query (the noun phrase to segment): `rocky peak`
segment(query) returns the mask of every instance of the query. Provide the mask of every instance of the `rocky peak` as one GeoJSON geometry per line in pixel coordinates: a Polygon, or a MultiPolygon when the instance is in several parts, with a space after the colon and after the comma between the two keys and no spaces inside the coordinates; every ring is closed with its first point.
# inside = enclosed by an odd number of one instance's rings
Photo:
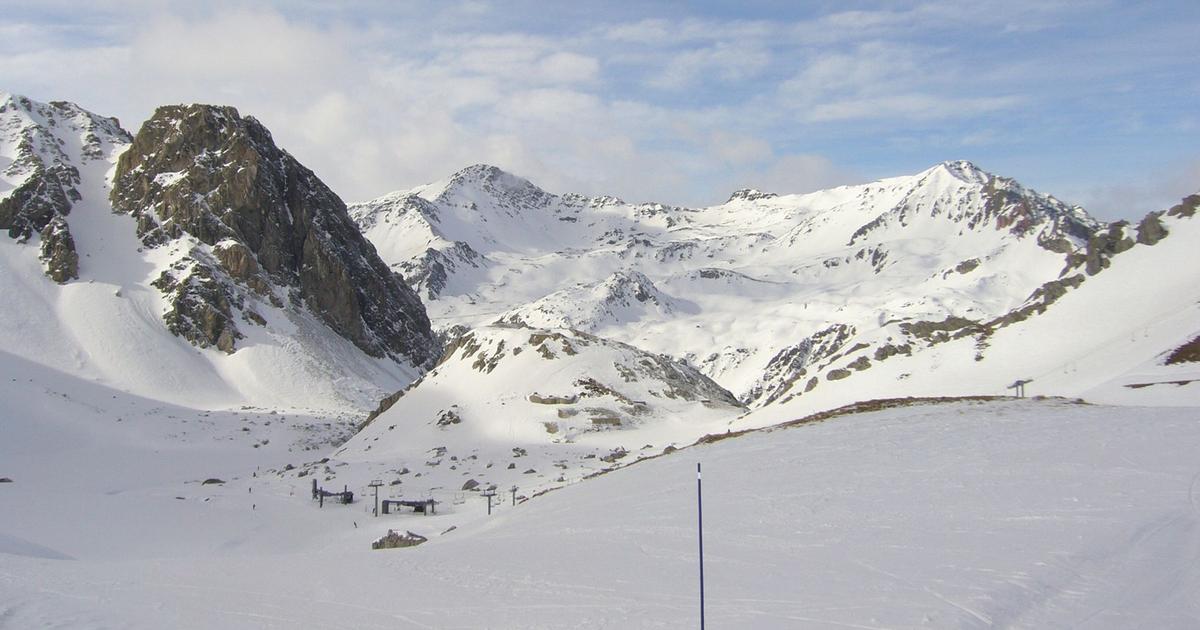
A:
{"type": "Polygon", "coordinates": [[[950,160],[941,163],[926,171],[926,174],[945,175],[965,183],[984,184],[994,176],[967,160],[950,160]]]}
{"type": "Polygon", "coordinates": [[[621,206],[626,205],[625,201],[618,197],[610,195],[590,196],[577,193],[564,193],[559,197],[565,205],[571,207],[583,207],[604,208],[621,206]]]}
{"type": "MultiPolygon", "coordinates": [[[[543,190],[524,178],[513,175],[497,167],[484,164],[476,164],[463,169],[456,173],[447,180],[432,200],[439,202],[475,207],[482,203],[490,203],[500,208],[511,210],[543,208],[557,200],[556,196],[543,190]]],[[[429,192],[437,191],[436,184],[429,192]]]]}
{"type": "Polygon", "coordinates": [[[116,119],[97,116],[71,103],[63,102],[41,103],[22,96],[0,93],[0,155],[6,156],[0,173],[0,229],[7,230],[10,237],[24,243],[35,234],[41,235],[42,258],[47,264],[46,274],[60,283],[77,277],[78,260],[66,217],[81,198],[81,168],[93,161],[107,159],[114,151],[128,143],[130,138],[116,119]]]}
{"type": "Polygon", "coordinates": [[[737,201],[754,201],[778,197],[777,193],[771,193],[765,192],[752,188],[743,188],[733,192],[726,203],[737,201]]]}
{"type": "Polygon", "coordinates": [[[626,300],[631,298],[639,302],[652,302],[656,304],[669,305],[670,300],[664,297],[655,284],[641,272],[631,270],[627,271],[619,271],[613,274],[604,282],[604,286],[612,300],[626,300]]]}
{"type": "Polygon", "coordinates": [[[555,328],[569,328],[587,331],[594,331],[609,325],[626,323],[647,317],[663,317],[685,308],[687,303],[664,293],[643,273],[631,269],[613,273],[600,282],[575,286],[555,292],[527,305],[510,310],[499,318],[499,323],[555,328]]]}
{"type": "Polygon", "coordinates": [[[192,264],[179,265],[171,278],[161,278],[158,286],[172,295],[174,307],[187,311],[175,319],[180,325],[172,329],[201,346],[214,345],[231,352],[238,335],[230,316],[246,287],[258,294],[273,294],[272,286],[282,287],[291,300],[305,305],[334,330],[373,356],[407,357],[417,364],[426,363],[437,355],[436,343],[420,299],[384,264],[350,219],[344,203],[309,170],[274,144],[270,132],[253,117],[242,117],[235,108],[206,105],[178,105],[159,108],[140,130],[128,151],[119,158],[111,198],[114,210],[134,215],[142,242],[152,247],[189,236],[207,246],[211,256],[196,256],[192,264]]]}
{"type": "Polygon", "coordinates": [[[851,238],[850,244],[858,243],[874,232],[893,225],[905,226],[916,220],[938,218],[962,224],[968,229],[977,231],[987,229],[1009,232],[1019,238],[1033,235],[1044,248],[1065,255],[1083,246],[1103,225],[1077,206],[1070,206],[1052,197],[1026,188],[1012,179],[994,175],[967,161],[960,160],[941,163],[911,178],[907,191],[900,202],[857,230],[851,238]]]}

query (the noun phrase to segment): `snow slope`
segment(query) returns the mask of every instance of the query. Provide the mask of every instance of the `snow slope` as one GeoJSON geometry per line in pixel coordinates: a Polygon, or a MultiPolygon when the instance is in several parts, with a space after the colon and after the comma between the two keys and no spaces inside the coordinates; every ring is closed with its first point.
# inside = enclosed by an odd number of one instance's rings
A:
{"type": "Polygon", "coordinates": [[[1200,223],[1185,217],[1164,217],[1171,236],[1154,245],[1137,245],[1115,257],[1111,266],[1065,294],[1045,312],[982,336],[972,335],[938,344],[911,356],[896,355],[859,370],[848,366],[866,351],[848,354],[832,367],[847,367],[852,374],[839,381],[823,380],[818,387],[791,400],[758,411],[738,421],[753,426],[768,425],[819,409],[827,409],[863,399],[863,391],[875,397],[1013,393],[1006,387],[1018,379],[1033,379],[1026,387],[1027,393],[1083,397],[1092,401],[1126,404],[1195,406],[1200,392],[1200,369],[1195,362],[1165,365],[1165,357],[1173,350],[1200,335],[1200,272],[1193,263],[1196,243],[1200,242],[1200,223]]]}
{"type": "Polygon", "coordinates": [[[489,326],[470,331],[450,344],[443,362],[391,401],[352,439],[329,455],[329,461],[302,465],[284,476],[304,482],[303,476],[323,472],[329,487],[363,487],[373,479],[385,480],[399,496],[431,497],[451,503],[472,498],[489,486],[508,492],[515,486],[521,496],[573,483],[597,472],[691,442],[705,434],[726,431],[729,420],[744,410],[732,395],[689,366],[612,341],[571,330],[548,330],[514,326],[489,326]]]}
{"type": "MultiPolygon", "coordinates": [[[[317,508],[261,476],[216,487],[183,484],[195,472],[173,463],[176,474],[141,478],[141,483],[61,485],[32,457],[5,471],[15,482],[0,485],[6,505],[19,505],[49,490],[96,524],[82,541],[54,535],[69,514],[7,511],[0,521],[0,623],[7,627],[140,628],[427,628],[696,627],[695,462],[704,464],[707,621],[715,626],[749,628],[1195,627],[1200,621],[1200,468],[1194,456],[1200,433],[1194,409],[1108,408],[1054,401],[961,402],[890,409],[719,441],[644,462],[482,517],[482,500],[472,501],[474,523],[461,520],[465,512],[428,517],[405,514],[371,519],[358,506],[317,508]],[[368,542],[390,527],[430,535],[431,541],[414,549],[368,551],[368,542]],[[166,553],[151,543],[158,535],[175,542],[166,553]],[[138,528],[115,527],[117,520],[142,523],[138,528]]],[[[113,457],[142,452],[139,466],[164,472],[165,455],[150,455],[154,439],[144,446],[110,440],[113,457]]],[[[245,464],[231,455],[209,459],[207,471],[233,471],[245,464]]],[[[63,459],[64,475],[88,468],[93,461],[63,459]]],[[[41,431],[37,422],[17,427],[23,433],[41,431]]]]}
{"type": "Polygon", "coordinates": [[[766,404],[788,375],[771,373],[773,358],[832,326],[843,326],[875,348],[887,342],[879,331],[884,321],[939,321],[950,315],[980,320],[998,317],[1022,304],[1041,284],[1058,278],[1100,225],[1081,211],[964,162],[946,162],[916,175],[801,195],[778,195],[741,191],[719,206],[695,209],[548,193],[520,178],[488,166],[469,167],[442,182],[352,206],[352,215],[386,260],[428,296],[428,310],[436,325],[473,327],[499,320],[548,327],[571,327],[686,359],[753,406],[766,404]]]}
{"type": "MultiPolygon", "coordinates": [[[[78,174],[67,217],[79,259],[78,279],[57,285],[44,276],[36,231],[27,243],[0,237],[0,349],[7,354],[139,396],[200,409],[224,409],[242,406],[319,410],[335,413],[372,408],[380,398],[408,384],[418,373],[409,366],[371,358],[333,331],[306,309],[262,302],[256,305],[264,326],[244,326],[247,337],[233,354],[197,348],[170,333],[162,320],[169,307],[163,293],[151,284],[165,271],[190,254],[211,255],[212,249],[188,235],[160,248],[145,248],[137,237],[134,218],[113,213],[109,198],[115,160],[129,146],[125,132],[81,127],[74,119],[90,115],[74,106],[49,106],[17,97],[7,97],[0,118],[0,154],[15,154],[30,134],[57,150],[42,157],[78,174]]],[[[0,200],[13,190],[0,190],[0,200]]]]}
{"type": "Polygon", "coordinates": [[[186,234],[157,248],[142,247],[133,218],[110,211],[111,169],[128,140],[81,110],[2,99],[0,205],[52,170],[64,188],[0,249],[0,480],[0,595],[0,627],[694,627],[693,469],[701,459],[707,472],[710,621],[729,627],[1194,627],[1200,624],[1200,518],[1196,363],[1166,361],[1200,336],[1200,273],[1192,263],[1200,227],[1185,209],[1132,225],[1099,226],[1083,212],[962,162],[946,162],[917,175],[797,196],[738,190],[725,205],[697,209],[550,193],[491,166],[470,167],[445,180],[351,208],[355,221],[390,265],[422,293],[449,346],[441,362],[424,376],[395,361],[372,359],[272,284],[253,301],[256,321],[230,354],[192,345],[166,330],[167,299],[152,283],[190,258],[215,263],[216,248],[186,234]],[[867,398],[1001,393],[1017,378],[1031,378],[1030,394],[1063,394],[1127,406],[1101,407],[1054,400],[967,402],[895,408],[744,435],[738,434],[867,398]],[[47,214],[74,238],[79,278],[51,281],[42,245],[61,233],[35,227],[47,214]],[[374,481],[382,498],[437,500],[438,514],[371,516],[374,481]],[[391,528],[410,529],[431,539],[416,549],[371,553],[368,544],[391,528]],[[312,483],[357,495],[352,506],[310,501],[312,483]],[[498,490],[494,515],[479,491],[498,490]],[[67,112],[54,125],[31,112],[67,112]],[[369,422],[360,415],[390,393],[369,422]]]}

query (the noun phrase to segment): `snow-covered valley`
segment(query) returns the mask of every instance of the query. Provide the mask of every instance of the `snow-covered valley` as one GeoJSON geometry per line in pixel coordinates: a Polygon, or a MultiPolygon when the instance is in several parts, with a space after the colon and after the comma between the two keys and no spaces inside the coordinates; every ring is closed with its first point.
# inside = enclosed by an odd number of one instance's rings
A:
{"type": "MultiPolygon", "coordinates": [[[[695,627],[698,621],[695,462],[704,462],[706,619],[722,627],[771,628],[1194,627],[1200,619],[1200,468],[1195,457],[1200,429],[1193,410],[1089,406],[1062,401],[995,401],[910,406],[847,416],[690,447],[512,506],[505,500],[487,517],[480,497],[435,516],[395,514],[372,518],[361,505],[316,507],[300,489],[266,478],[241,478],[216,487],[194,484],[198,474],[245,473],[252,461],[231,447],[181,446],[166,437],[104,437],[112,460],[138,456],[155,475],[135,482],[64,443],[64,460],[21,465],[13,483],[4,486],[6,524],[0,566],[0,618],[7,627],[213,627],[428,628],[695,627]],[[370,551],[364,543],[390,528],[422,533],[431,541],[413,549],[370,551]],[[171,448],[174,464],[150,463],[149,450],[171,448]],[[187,459],[204,453],[205,465],[188,471],[187,459]],[[31,531],[15,537],[13,523],[27,524],[31,531]],[[79,482],[91,470],[104,470],[93,481],[79,482]]],[[[32,427],[13,427],[26,444],[37,433],[50,440],[56,426],[44,417],[32,427]]],[[[5,462],[15,461],[9,439],[2,448],[5,462]]]]}
{"type": "Polygon", "coordinates": [[[475,165],[437,182],[349,206],[274,141],[262,123],[231,108],[199,105],[161,107],[136,135],[73,105],[0,95],[0,334],[0,627],[692,627],[696,624],[694,466],[705,464],[710,621],[724,627],[1195,627],[1200,624],[1200,464],[1200,292],[1198,194],[1135,222],[1100,223],[1078,208],[962,161],[943,162],[915,175],[795,196],[739,189],[722,205],[693,208],[551,192],[493,166],[475,165]],[[370,544],[393,528],[429,539],[416,548],[373,551],[370,544]],[[411,503],[375,517],[378,499],[411,503]],[[1036,400],[1010,398],[1015,380],[1036,400]]]}

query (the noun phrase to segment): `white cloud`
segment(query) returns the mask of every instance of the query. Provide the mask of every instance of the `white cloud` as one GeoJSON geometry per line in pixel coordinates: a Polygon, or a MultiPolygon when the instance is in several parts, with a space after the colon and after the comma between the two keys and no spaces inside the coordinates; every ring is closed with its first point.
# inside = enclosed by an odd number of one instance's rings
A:
{"type": "Polygon", "coordinates": [[[1177,204],[1186,196],[1200,193],[1200,157],[1146,174],[1125,176],[1120,182],[1078,187],[1065,193],[1072,201],[1081,205],[1091,213],[1105,220],[1127,219],[1135,221],[1149,212],[1165,210],[1177,204]]]}
{"type": "MultiPolygon", "coordinates": [[[[535,19],[483,2],[432,4],[355,2],[349,7],[308,0],[241,7],[234,1],[189,4],[147,1],[134,6],[114,0],[99,4],[50,3],[53,19],[18,18],[10,12],[0,30],[0,88],[26,92],[33,98],[74,100],[102,114],[117,114],[133,131],[156,104],[197,101],[230,104],[268,124],[278,141],[348,199],[361,199],[437,179],[473,162],[493,162],[555,190],[615,194],[629,199],[689,203],[721,201],[731,190],[749,185],[785,193],[860,179],[842,166],[851,154],[840,143],[864,140],[888,153],[931,151],[967,145],[986,151],[1013,135],[1005,120],[1017,112],[1036,123],[1065,66],[1075,76],[1145,77],[1137,47],[1151,46],[1156,63],[1178,58],[1180,36],[1097,42],[1098,59],[1047,68],[1043,57],[1014,48],[983,61],[959,40],[1011,31],[1003,39],[1065,27],[1064,17],[1089,8],[1036,0],[987,1],[971,5],[935,0],[824,14],[792,21],[636,18],[615,24],[600,20],[556,23],[548,14],[535,19]]],[[[1175,134],[1195,133],[1191,111],[1172,115],[1175,134]]],[[[1180,82],[1179,92],[1195,95],[1198,83],[1180,82]]],[[[1158,125],[1151,108],[1146,129],[1158,125]]]]}
{"type": "Polygon", "coordinates": [[[992,89],[988,82],[977,88],[968,78],[966,69],[954,63],[945,52],[922,46],[870,42],[857,45],[848,51],[824,53],[813,57],[802,70],[780,85],[779,98],[800,120],[816,123],[877,119],[910,120],[933,120],[963,118],[1015,107],[1023,101],[1018,95],[985,93],[992,89]],[[972,94],[982,89],[984,94],[972,94]]]}
{"type": "Polygon", "coordinates": [[[316,30],[288,21],[275,12],[235,10],[218,13],[210,20],[187,20],[181,17],[168,16],[155,20],[137,36],[132,45],[133,53],[141,70],[161,79],[202,83],[226,81],[230,84],[247,80],[265,80],[277,85],[286,81],[300,81],[309,76],[329,77],[339,69],[352,67],[350,55],[336,34],[316,30]]]}
{"type": "Polygon", "coordinates": [[[1021,103],[1021,98],[1013,96],[962,98],[929,94],[914,93],[908,94],[886,95],[882,94],[839,100],[817,104],[801,115],[809,122],[832,122],[869,119],[903,119],[925,121],[943,120],[976,116],[984,113],[1013,108],[1021,103]]]}
{"type": "Polygon", "coordinates": [[[855,173],[832,163],[829,159],[819,155],[801,154],[781,156],[761,171],[740,174],[746,186],[754,187],[764,191],[785,194],[810,192],[835,186],[861,182],[863,178],[855,173]]]}
{"type": "Polygon", "coordinates": [[[755,78],[770,64],[771,57],[768,51],[754,42],[719,42],[711,46],[680,52],[668,60],[662,70],[651,76],[647,82],[651,86],[666,89],[682,89],[693,86],[698,80],[716,78],[726,82],[755,78]]]}
{"type": "Polygon", "coordinates": [[[584,83],[593,81],[596,77],[600,67],[598,62],[595,58],[570,52],[561,52],[548,55],[540,59],[538,63],[539,73],[543,79],[550,83],[584,83]]]}

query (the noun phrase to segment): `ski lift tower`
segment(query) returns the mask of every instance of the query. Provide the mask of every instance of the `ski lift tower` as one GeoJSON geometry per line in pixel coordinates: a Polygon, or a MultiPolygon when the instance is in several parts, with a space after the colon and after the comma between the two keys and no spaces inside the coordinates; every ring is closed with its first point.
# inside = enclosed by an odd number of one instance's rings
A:
{"type": "Polygon", "coordinates": [[[490,516],[492,509],[492,500],[496,495],[496,490],[494,486],[490,486],[481,493],[481,496],[485,497],[487,501],[488,507],[488,513],[490,516]]]}
{"type": "Polygon", "coordinates": [[[1033,381],[1033,379],[1021,379],[1016,381],[1006,388],[1015,390],[1015,396],[1022,399],[1025,395],[1025,385],[1033,381]]]}
{"type": "Polygon", "coordinates": [[[376,479],[371,481],[367,486],[374,489],[374,499],[375,503],[373,516],[378,517],[379,513],[379,507],[378,490],[384,483],[380,480],[376,479]]]}

